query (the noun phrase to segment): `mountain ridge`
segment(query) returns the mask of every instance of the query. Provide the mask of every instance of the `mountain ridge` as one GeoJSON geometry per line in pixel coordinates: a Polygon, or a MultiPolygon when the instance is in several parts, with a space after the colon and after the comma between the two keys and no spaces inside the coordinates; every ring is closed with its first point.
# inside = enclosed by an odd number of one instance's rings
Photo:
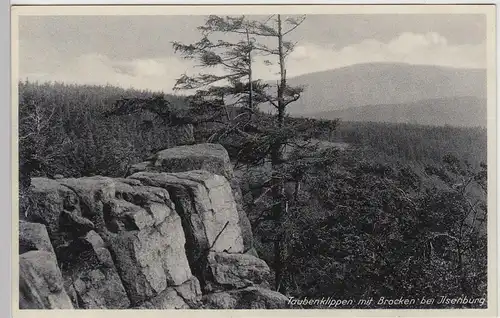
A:
{"type": "MultiPolygon", "coordinates": [[[[486,97],[486,70],[477,68],[468,69],[429,65],[417,65],[401,63],[366,63],[347,66],[336,69],[310,73],[290,78],[287,83],[292,86],[304,86],[305,90],[299,100],[288,106],[288,113],[293,116],[306,116],[328,111],[347,109],[369,105],[389,105],[414,103],[424,100],[463,97],[475,97],[481,99],[486,97]]],[[[268,105],[260,108],[265,111],[274,111],[268,105]]]]}
{"type": "Polygon", "coordinates": [[[412,123],[423,125],[439,126],[448,125],[462,127],[487,127],[487,114],[486,99],[468,96],[446,98],[423,100],[411,103],[372,105],[367,105],[337,110],[325,111],[306,115],[311,118],[334,119],[338,118],[345,121],[368,122],[412,123]]]}

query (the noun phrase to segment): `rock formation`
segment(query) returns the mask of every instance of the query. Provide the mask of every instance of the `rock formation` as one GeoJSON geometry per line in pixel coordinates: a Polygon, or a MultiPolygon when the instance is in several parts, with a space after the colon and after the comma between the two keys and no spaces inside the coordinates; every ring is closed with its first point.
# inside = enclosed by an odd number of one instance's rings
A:
{"type": "Polygon", "coordinates": [[[147,309],[230,308],[287,308],[287,297],[269,289],[270,270],[266,263],[257,257],[253,248],[250,224],[241,204],[241,194],[226,151],[222,146],[213,144],[200,144],[163,150],[146,162],[134,165],[128,178],[87,177],[75,179],[69,178],[50,179],[32,178],[32,205],[20,223],[19,239],[20,245],[20,308],[55,309],[59,308],[110,309],[143,308],[147,309]]]}
{"type": "Polygon", "coordinates": [[[218,144],[196,144],[188,146],[182,146],[166,149],[157,153],[144,162],[134,165],[130,168],[131,173],[143,171],[156,172],[180,172],[192,170],[204,170],[225,177],[229,182],[231,186],[239,217],[239,224],[243,234],[243,242],[245,250],[257,256],[252,243],[253,239],[250,222],[243,208],[243,201],[239,181],[235,178],[232,166],[227,152],[225,148],[218,144]]]}

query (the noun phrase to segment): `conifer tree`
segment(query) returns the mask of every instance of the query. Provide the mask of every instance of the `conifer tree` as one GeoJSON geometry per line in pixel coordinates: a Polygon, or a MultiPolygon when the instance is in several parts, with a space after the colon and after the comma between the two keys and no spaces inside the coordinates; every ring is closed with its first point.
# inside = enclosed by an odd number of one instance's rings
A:
{"type": "Polygon", "coordinates": [[[317,148],[310,140],[321,125],[328,129],[334,129],[336,122],[326,121],[318,122],[314,131],[307,119],[298,124],[293,121],[288,121],[287,106],[300,98],[303,88],[290,86],[287,81],[286,60],[294,48],[294,43],[287,40],[287,36],[303,23],[305,16],[284,18],[279,13],[264,20],[251,20],[244,16],[238,17],[228,17],[210,16],[204,25],[199,27],[203,37],[198,42],[191,44],[173,43],[174,50],[180,53],[184,58],[197,61],[204,71],[194,76],[182,75],[177,81],[174,89],[197,90],[190,98],[191,106],[193,110],[218,114],[219,118],[218,122],[223,123],[207,140],[224,143],[224,138],[230,138],[229,147],[236,147],[236,160],[256,165],[268,162],[272,166],[271,179],[263,185],[271,195],[271,205],[261,213],[262,219],[273,222],[273,234],[272,238],[274,259],[272,266],[275,273],[275,290],[286,292],[283,280],[286,269],[286,258],[287,222],[293,198],[297,199],[300,186],[300,179],[308,169],[319,163],[326,164],[330,157],[324,152],[318,159],[311,156],[312,150],[317,148]],[[264,62],[269,68],[277,64],[279,77],[276,86],[255,79],[253,70],[256,56],[268,58],[264,62]],[[271,105],[275,110],[273,117],[265,116],[258,110],[258,106],[264,103],[271,105]],[[295,192],[293,196],[287,195],[285,185],[291,181],[295,182],[295,192]],[[286,154],[289,148],[296,149],[294,158],[286,154]],[[229,33],[235,41],[226,40],[229,33]]]}

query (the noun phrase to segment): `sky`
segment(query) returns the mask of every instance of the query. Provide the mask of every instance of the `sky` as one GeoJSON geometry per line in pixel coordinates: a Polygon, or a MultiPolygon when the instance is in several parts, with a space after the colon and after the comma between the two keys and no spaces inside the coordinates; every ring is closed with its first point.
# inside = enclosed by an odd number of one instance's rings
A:
{"type": "MultiPolygon", "coordinates": [[[[199,40],[200,34],[196,27],[204,24],[206,16],[20,16],[19,21],[19,78],[40,81],[55,81],[85,84],[109,84],[127,88],[131,87],[141,89],[160,90],[170,94],[177,79],[184,73],[191,75],[202,71],[191,61],[185,60],[173,51],[171,41],[179,41],[188,44],[199,40]]],[[[397,62],[465,68],[486,68],[486,17],[479,14],[373,14],[357,15],[343,14],[339,15],[308,15],[302,25],[289,35],[289,40],[297,43],[294,51],[287,60],[287,75],[291,77],[313,72],[329,70],[359,63],[386,62],[397,62]]],[[[264,65],[263,58],[257,58],[254,73],[255,78],[270,80],[277,78],[277,68],[264,65]]]]}

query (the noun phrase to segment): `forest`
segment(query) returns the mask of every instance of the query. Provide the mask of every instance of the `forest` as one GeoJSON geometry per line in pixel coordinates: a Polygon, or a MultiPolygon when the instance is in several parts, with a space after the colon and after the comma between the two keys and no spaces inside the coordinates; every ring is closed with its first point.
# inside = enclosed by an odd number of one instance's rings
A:
{"type": "MultiPolygon", "coordinates": [[[[333,165],[318,168],[307,174],[287,225],[290,258],[287,264],[285,283],[289,294],[298,297],[324,296],[362,298],[380,296],[448,295],[452,296],[485,297],[487,288],[486,201],[486,131],[481,128],[428,127],[405,124],[339,122],[333,131],[319,137],[326,141],[347,143],[350,147],[329,154],[335,159],[333,165]],[[475,181],[460,185],[461,179],[475,181]],[[459,247],[453,238],[461,239],[459,247]]],[[[144,160],[157,150],[175,146],[178,130],[145,113],[125,116],[105,116],[106,110],[112,109],[116,100],[125,97],[151,97],[159,93],[124,89],[108,86],[82,86],[51,83],[19,82],[19,128],[20,180],[25,180],[20,187],[21,212],[29,203],[29,178],[36,176],[53,176],[75,177],[101,175],[121,177],[126,175],[130,165],[144,160]]],[[[269,222],[258,220],[264,201],[254,205],[254,200],[262,195],[261,184],[266,177],[266,167],[239,167],[246,210],[252,222],[259,255],[272,265],[272,248],[269,237],[272,228],[269,222]]],[[[186,102],[178,97],[166,95],[165,99],[177,108],[186,108],[186,102]]],[[[197,143],[207,134],[199,133],[197,143]]],[[[307,121],[313,130],[315,121],[307,121]]]]}
{"type": "MultiPolygon", "coordinates": [[[[267,262],[274,274],[274,289],[289,297],[327,297],[347,299],[386,298],[450,297],[487,298],[487,168],[486,129],[327,120],[290,117],[286,112],[287,106],[300,98],[302,88],[288,86],[284,61],[294,45],[282,39],[300,25],[301,19],[282,20],[278,14],[273,27],[240,18],[210,17],[200,29],[205,37],[195,44],[174,43],[174,48],[184,57],[198,60],[207,67],[217,65],[225,67],[228,75],[201,74],[196,77],[180,76],[176,89],[197,91],[194,95],[184,96],[106,86],[76,85],[56,83],[19,82],[19,144],[20,214],[30,205],[30,177],[128,176],[131,165],[143,161],[157,151],[181,144],[210,142],[222,144],[228,151],[240,181],[245,209],[251,222],[258,255],[267,262]],[[252,55],[263,52],[275,56],[281,71],[276,90],[252,76],[252,55]],[[209,41],[209,36],[220,32],[242,34],[243,39],[236,43],[209,41]],[[278,39],[276,49],[254,39],[260,37],[278,39]],[[266,113],[258,109],[260,103],[275,105],[276,113],[266,113]]],[[[414,308],[484,307],[488,304],[430,305],[415,303],[414,308]]],[[[351,307],[367,308],[355,303],[351,307]]]]}

